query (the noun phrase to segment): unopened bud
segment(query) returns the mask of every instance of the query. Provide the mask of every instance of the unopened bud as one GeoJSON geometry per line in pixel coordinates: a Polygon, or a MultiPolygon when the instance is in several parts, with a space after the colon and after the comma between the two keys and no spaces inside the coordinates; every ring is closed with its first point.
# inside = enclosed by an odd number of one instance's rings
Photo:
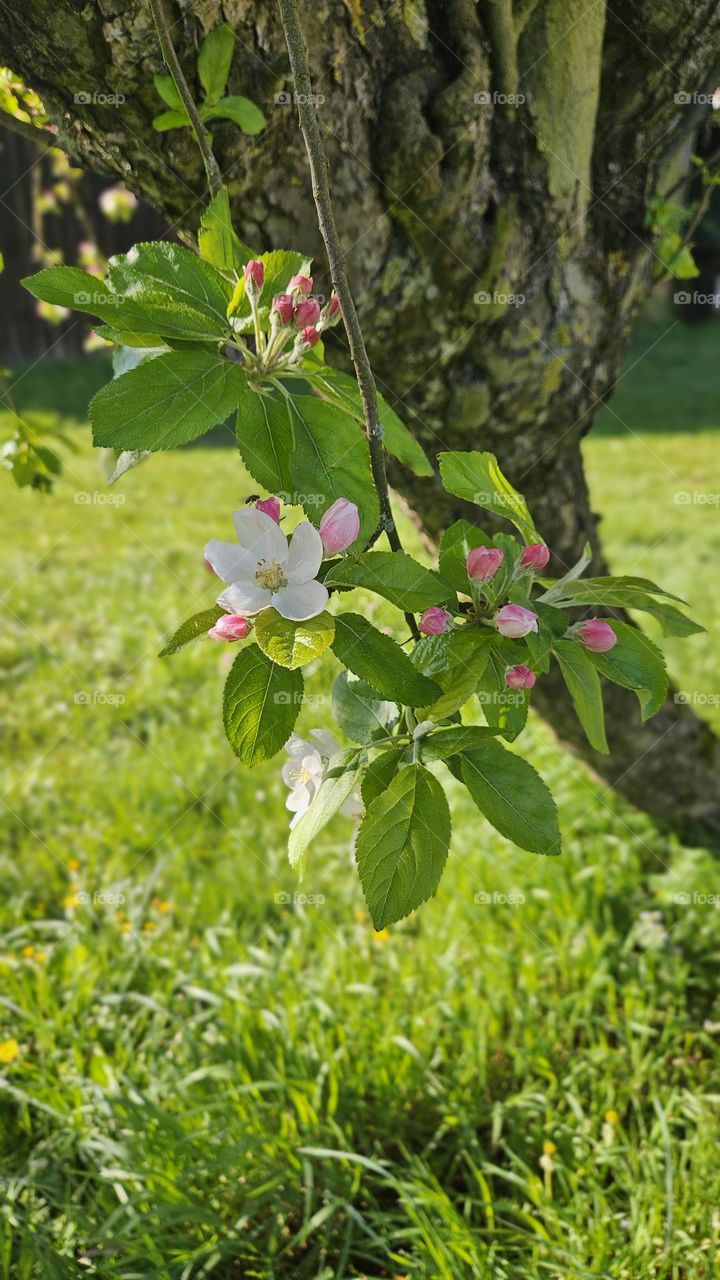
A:
{"type": "Polygon", "coordinates": [[[495,624],[500,634],[509,638],[521,638],[532,632],[538,632],[538,622],[537,615],[532,611],[520,605],[514,604],[507,604],[500,609],[495,616],[495,624]]]}
{"type": "Polygon", "coordinates": [[[208,636],[216,640],[232,642],[245,638],[250,630],[250,621],[242,615],[223,615],[208,632],[208,636]]]}
{"type": "Polygon", "coordinates": [[[550,558],[550,554],[549,550],[545,544],[539,543],[526,546],[523,551],[519,562],[521,567],[529,569],[533,571],[542,571],[547,565],[550,558]]]}
{"type": "Polygon", "coordinates": [[[590,651],[598,653],[605,653],[614,647],[617,642],[617,635],[610,625],[601,620],[595,619],[588,619],[577,626],[577,634],[582,644],[590,651]]]}
{"type": "Polygon", "coordinates": [[[356,541],[360,531],[360,519],[357,505],[346,498],[338,498],[324,514],[320,520],[319,530],[326,555],[337,554],[345,550],[356,541]]]}
{"type": "Polygon", "coordinates": [[[317,329],[312,326],[308,326],[302,330],[300,336],[302,343],[310,347],[314,346],[321,338],[321,334],[317,329]]]}
{"type": "Polygon", "coordinates": [[[294,302],[292,298],[288,293],[275,295],[272,304],[272,312],[283,326],[287,326],[292,322],[294,310],[294,302]]]}
{"type": "Polygon", "coordinates": [[[281,506],[280,499],[275,496],[271,496],[266,499],[259,500],[254,503],[255,507],[269,516],[278,524],[280,520],[281,506]]]}
{"type": "Polygon", "coordinates": [[[295,308],[294,318],[298,328],[303,329],[308,326],[315,326],[320,318],[321,310],[320,306],[316,299],[309,298],[298,303],[295,308]]]}
{"type": "Polygon", "coordinates": [[[504,554],[501,549],[482,547],[471,550],[467,557],[466,566],[468,575],[474,582],[488,582],[497,572],[504,558],[504,554]]]}
{"type": "Polygon", "coordinates": [[[523,664],[518,664],[507,669],[505,673],[505,683],[509,688],[519,690],[528,689],[532,689],[536,682],[537,677],[535,672],[523,664]]]}
{"type": "Polygon", "coordinates": [[[289,292],[304,296],[310,295],[313,287],[313,278],[302,274],[296,274],[291,278],[288,288],[289,292]]]}
{"type": "Polygon", "coordinates": [[[431,606],[423,611],[420,617],[418,626],[421,633],[429,636],[442,634],[448,630],[452,620],[452,615],[446,610],[437,606],[431,606]]]}
{"type": "Polygon", "coordinates": [[[259,293],[263,286],[264,280],[264,266],[262,262],[258,260],[251,260],[244,266],[244,275],[246,287],[248,293],[259,293]]]}

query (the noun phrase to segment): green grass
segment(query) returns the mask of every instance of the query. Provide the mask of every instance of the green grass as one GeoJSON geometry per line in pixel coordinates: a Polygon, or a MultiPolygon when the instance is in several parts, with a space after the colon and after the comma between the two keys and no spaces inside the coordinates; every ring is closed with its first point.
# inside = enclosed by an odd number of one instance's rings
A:
{"type": "MultiPolygon", "coordinates": [[[[567,848],[558,861],[520,853],[491,830],[456,787],[454,847],[437,897],[384,938],[373,935],[350,859],[350,825],[340,819],[314,847],[301,898],[286,863],[284,797],[276,764],[246,773],[224,743],[218,707],[229,649],[202,643],[165,662],[154,656],[172,625],[213,597],[200,549],[250,491],[231,453],[201,449],[151,460],[121,482],[122,506],[111,505],[86,447],[50,500],[2,487],[2,778],[0,1042],[18,1039],[18,1058],[0,1069],[0,1280],[92,1276],[122,1280],[390,1278],[708,1280],[720,1269],[717,1006],[720,912],[707,900],[678,905],[673,894],[712,895],[719,887],[710,852],[682,847],[597,784],[534,721],[527,749],[557,796],[567,848]]],[[[717,513],[701,503],[675,504],[676,491],[713,492],[720,449],[709,417],[656,434],[636,383],[656,389],[665,365],[662,343],[630,375],[614,404],[635,435],[611,419],[586,447],[593,488],[615,564],[681,589],[706,625],[719,623],[709,584],[720,553],[717,513]]],[[[712,640],[701,637],[670,648],[673,669],[687,691],[713,693],[712,640]]],[[[328,717],[321,699],[300,722],[306,728],[328,717]]],[[[328,680],[318,672],[310,687],[322,699],[328,680]]]]}

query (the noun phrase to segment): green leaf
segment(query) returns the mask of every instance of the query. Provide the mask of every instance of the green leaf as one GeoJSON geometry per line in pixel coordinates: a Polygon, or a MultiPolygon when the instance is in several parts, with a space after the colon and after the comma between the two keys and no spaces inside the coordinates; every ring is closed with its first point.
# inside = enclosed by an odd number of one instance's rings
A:
{"type": "Polygon", "coordinates": [[[153,451],[175,447],[196,438],[213,426],[226,420],[236,405],[245,385],[244,376],[238,364],[194,350],[186,353],[170,352],[138,366],[102,388],[92,400],[89,410],[95,444],[126,450],[144,450],[153,451]]]}
{"type": "Polygon", "coordinates": [[[162,241],[138,244],[126,254],[113,256],[108,263],[108,283],[117,297],[125,301],[116,304],[118,328],[124,323],[128,303],[143,314],[145,331],[194,338],[225,338],[228,332],[226,311],[231,292],[231,286],[214,267],[183,247],[162,241]]]}
{"type": "Polygon", "coordinates": [[[496,742],[489,742],[480,749],[462,754],[462,777],[475,804],[498,831],[521,848],[540,854],[559,854],[561,843],[554,801],[545,783],[533,767],[521,757],[506,749],[496,742]]]}
{"type": "Polygon", "coordinates": [[[421,749],[422,759],[426,762],[445,761],[455,755],[472,751],[485,746],[488,740],[494,738],[502,731],[497,728],[485,726],[459,726],[446,729],[441,728],[421,739],[421,749]]]}
{"type": "Polygon", "coordinates": [[[23,278],[21,283],[34,297],[52,304],[97,315],[114,323],[118,316],[118,302],[116,297],[104,282],[77,267],[62,266],[44,269],[32,276],[23,278]]]}
{"type": "Polygon", "coordinates": [[[584,649],[578,643],[571,640],[558,640],[554,646],[554,652],[572,699],[575,710],[591,746],[600,753],[608,754],[608,747],[605,733],[604,712],[600,682],[597,672],[584,649]]]}
{"type": "Polygon", "coordinates": [[[534,669],[547,672],[550,666],[549,659],[553,645],[557,640],[562,638],[568,627],[568,618],[562,610],[541,602],[544,597],[540,600],[531,600],[532,609],[537,613],[539,625],[538,631],[529,633],[524,637],[534,669]]]}
{"type": "Polygon", "coordinates": [[[247,384],[239,399],[236,432],[237,445],[244,464],[251,475],[259,484],[273,493],[285,493],[287,501],[293,501],[290,461],[294,445],[293,426],[287,398],[275,392],[260,392],[247,384]]]}
{"type": "Polygon", "coordinates": [[[255,634],[259,647],[272,661],[292,670],[302,667],[322,655],[332,643],[335,633],[335,620],[325,611],[315,617],[299,622],[286,619],[274,607],[260,611],[255,624],[255,634]]]}
{"type": "MultiPolygon", "coordinates": [[[[433,671],[433,676],[443,692],[433,703],[423,707],[419,713],[422,719],[442,720],[456,713],[473,695],[486,669],[492,648],[498,639],[496,632],[471,626],[466,626],[440,637],[429,637],[428,639],[445,640],[445,644],[432,652],[437,665],[442,660],[446,660],[446,667],[433,671]]],[[[430,648],[424,649],[425,642],[421,641],[413,655],[413,661],[422,665],[429,661],[430,648]]]]}
{"type": "Polygon", "coordinates": [[[621,686],[635,691],[640,702],[643,721],[655,715],[663,704],[667,695],[668,681],[663,654],[644,634],[634,627],[614,619],[611,624],[618,638],[617,644],[605,654],[594,653],[588,650],[585,655],[600,673],[621,686]]]}
{"type": "Polygon", "coordinates": [[[190,125],[190,121],[183,107],[182,111],[173,109],[163,112],[154,117],[152,123],[154,130],[158,132],[166,132],[176,128],[187,127],[190,125]]]}
{"type": "Polygon", "coordinates": [[[395,552],[366,552],[355,558],[347,557],[333,567],[325,579],[325,585],[350,588],[360,587],[377,593],[401,609],[413,612],[421,611],[430,606],[447,602],[450,594],[448,586],[436,573],[422,566],[407,554],[395,552]]]}
{"type": "Polygon", "coordinates": [[[253,645],[241,651],[236,657],[225,684],[223,703],[223,716],[226,736],[235,754],[246,764],[251,766],[271,758],[283,747],[293,729],[302,702],[304,686],[302,674],[276,665],[262,653],[257,646],[253,645]]]}
{"type": "Polygon", "coordinates": [[[527,543],[539,540],[524,498],[514,488],[503,474],[493,453],[486,452],[446,452],[439,455],[442,482],[447,492],[473,503],[509,520],[518,528],[527,543]]]}
{"type": "Polygon", "coordinates": [[[701,632],[705,629],[664,600],[658,600],[655,595],[661,591],[650,583],[645,587],[645,579],[600,578],[581,580],[567,584],[563,590],[563,599],[553,601],[556,607],[564,608],[587,605],[632,609],[645,612],[657,619],[666,635],[683,637],[701,632]]]}
{"type": "Polygon", "coordinates": [[[203,41],[197,59],[198,74],[205,93],[205,101],[210,104],[215,103],[224,93],[231,67],[235,42],[234,33],[228,24],[223,23],[210,31],[203,41]]]}
{"type": "Polygon", "coordinates": [[[356,843],[356,858],[363,891],[375,929],[379,930],[406,916],[435,894],[447,859],[451,832],[450,813],[443,788],[434,776],[420,765],[415,764],[398,771],[384,794],[373,800],[360,827],[356,843]]]}
{"type": "Polygon", "coordinates": [[[223,272],[232,273],[241,273],[246,262],[255,256],[253,250],[239,239],[233,227],[227,189],[223,188],[212,200],[203,214],[201,219],[198,239],[200,254],[204,260],[223,272]]]}
{"type": "Polygon", "coordinates": [[[201,118],[205,121],[215,119],[229,119],[234,123],[247,135],[254,136],[261,132],[266,126],[266,119],[262,112],[252,101],[245,97],[235,95],[222,98],[215,106],[201,108],[201,118]]]}
{"type": "Polygon", "coordinates": [[[192,641],[205,635],[226,612],[217,605],[209,609],[196,613],[184,621],[167,642],[159,653],[159,657],[171,656],[192,641]]]}
{"type": "Polygon", "coordinates": [[[563,592],[561,599],[574,599],[588,593],[597,597],[593,602],[604,603],[602,592],[611,591],[638,590],[645,593],[662,597],[683,605],[687,603],[684,599],[665,590],[647,578],[633,575],[611,576],[601,576],[575,581],[568,585],[567,577],[561,581],[568,587],[563,592]]]}
{"type": "Polygon", "coordinates": [[[339,497],[347,498],[358,506],[360,517],[360,540],[365,542],[374,531],[379,521],[379,504],[372,477],[367,442],[352,418],[314,396],[301,395],[288,399],[295,443],[291,464],[295,501],[302,505],[313,524],[318,525],[325,510],[339,497]]]}
{"type": "Polygon", "coordinates": [[[452,524],[442,534],[439,551],[439,569],[441,577],[457,591],[470,596],[470,586],[467,573],[466,562],[469,552],[479,546],[491,546],[491,539],[483,530],[466,520],[462,519],[452,524]]]}
{"type": "Polygon", "coordinates": [[[333,650],[340,661],[352,672],[381,694],[402,704],[413,707],[432,701],[441,694],[440,688],[420,673],[406,654],[392,638],[376,629],[366,618],[352,612],[337,616],[333,650]]]}
{"type": "Polygon", "coordinates": [[[554,580],[542,580],[551,584],[545,592],[536,599],[550,603],[556,599],[562,598],[563,590],[566,584],[580,577],[591,562],[593,554],[591,545],[586,541],[580,557],[570,569],[561,578],[554,580]]]}
{"type": "Polygon", "coordinates": [[[334,681],[332,693],[332,706],[334,719],[341,730],[356,743],[369,744],[375,739],[386,736],[399,719],[399,707],[393,702],[379,698],[376,691],[359,679],[352,679],[343,671],[334,681]]]}
{"type": "Polygon", "coordinates": [[[290,865],[298,870],[300,877],[304,873],[307,850],[314,839],[338,811],[356,788],[366,757],[365,752],[353,750],[335,754],[329,761],[326,774],[308,809],[289,834],[288,853],[290,865]]]}
{"type": "MultiPolygon", "coordinates": [[[[421,446],[384,398],[378,393],[378,412],[383,431],[383,444],[385,449],[418,476],[433,476],[433,468],[421,446]]],[[[364,417],[359,389],[354,378],[342,371],[323,365],[312,377],[313,384],[342,400],[346,408],[360,424],[364,424],[364,417]]]]}
{"type": "Polygon", "coordinates": [[[367,767],[364,773],[361,786],[362,796],[366,809],[377,796],[386,792],[392,780],[395,776],[407,752],[405,747],[391,747],[375,758],[367,767]]]}
{"type": "Polygon", "coordinates": [[[165,74],[157,74],[152,78],[157,92],[168,107],[178,111],[185,111],[183,102],[172,76],[165,74]]]}

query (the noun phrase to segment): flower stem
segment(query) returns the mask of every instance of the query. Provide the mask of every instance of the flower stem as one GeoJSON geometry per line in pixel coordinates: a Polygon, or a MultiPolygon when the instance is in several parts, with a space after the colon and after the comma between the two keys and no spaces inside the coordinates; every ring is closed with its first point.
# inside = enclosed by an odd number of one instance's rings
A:
{"type": "MultiPolygon", "coordinates": [[[[301,25],[297,0],[278,0],[281,18],[288,49],[300,127],[307,152],[319,227],[326,249],[333,285],[341,304],[341,311],[362,404],[374,483],[379,498],[381,523],[393,551],[402,551],[402,545],[393,515],[389,492],[382,439],[383,433],[378,411],[376,386],[346,272],[344,254],[338,234],[330,190],[327,158],[315,110],[308,64],[307,48],[301,25]]],[[[413,636],[419,640],[419,631],[413,614],[408,612],[405,616],[413,636]]]]}
{"type": "Polygon", "coordinates": [[[211,196],[216,196],[223,188],[222,174],[211,147],[209,135],[202,121],[187,82],[170,35],[170,27],[165,9],[164,0],[149,0],[151,10],[164,60],[183,103],[191,124],[202,157],[211,196]]]}

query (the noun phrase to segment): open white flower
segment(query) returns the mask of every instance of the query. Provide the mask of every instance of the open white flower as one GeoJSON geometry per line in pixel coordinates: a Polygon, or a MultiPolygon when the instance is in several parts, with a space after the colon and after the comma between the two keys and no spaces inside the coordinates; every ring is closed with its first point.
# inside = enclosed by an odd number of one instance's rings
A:
{"type": "Polygon", "coordinates": [[[229,586],[218,599],[218,604],[233,614],[254,614],[272,605],[287,619],[295,621],[306,620],[322,612],[328,600],[328,590],[315,578],[323,558],[323,544],[318,532],[307,520],[296,527],[290,545],[284,532],[270,516],[250,505],[232,514],[239,543],[210,540],[205,549],[205,556],[215,572],[229,586]]]}
{"type": "MultiPolygon", "coordinates": [[[[290,757],[282,769],[282,779],[291,790],[286,800],[286,808],[294,814],[290,824],[292,829],[311,805],[324,778],[330,757],[340,750],[338,743],[330,732],[320,729],[310,730],[313,742],[293,734],[284,747],[290,757]]],[[[339,812],[354,819],[361,816],[363,810],[362,801],[358,793],[354,792],[342,805],[339,812]]]]}

